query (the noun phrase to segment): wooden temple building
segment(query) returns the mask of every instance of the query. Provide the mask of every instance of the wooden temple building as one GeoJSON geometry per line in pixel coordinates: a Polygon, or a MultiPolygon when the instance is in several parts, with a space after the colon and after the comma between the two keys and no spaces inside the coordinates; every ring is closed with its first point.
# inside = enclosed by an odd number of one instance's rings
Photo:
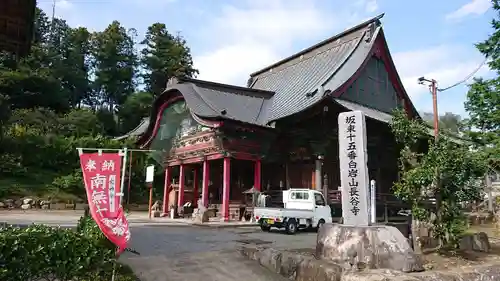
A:
{"type": "Polygon", "coordinates": [[[0,0],[0,52],[5,51],[13,53],[17,56],[21,56],[26,55],[29,51],[34,30],[34,21],[36,5],[36,0],[0,0]]]}
{"type": "Polygon", "coordinates": [[[377,194],[390,194],[392,185],[398,176],[397,156],[395,142],[388,124],[392,120],[391,112],[398,108],[404,109],[410,118],[419,117],[402,84],[390,54],[380,20],[380,15],[289,57],[251,74],[246,87],[241,87],[187,78],[172,79],[165,90],[154,103],[150,120],[137,127],[143,129],[138,140],[140,147],[161,151],[159,161],[165,166],[165,192],[163,210],[166,214],[173,205],[182,206],[188,201],[195,205],[197,198],[201,198],[204,205],[215,209],[218,216],[226,221],[239,219],[245,190],[252,188],[262,191],[271,192],[291,188],[308,188],[322,190],[331,203],[339,202],[340,176],[339,169],[337,119],[340,112],[362,110],[367,118],[368,160],[369,178],[377,181],[377,194]]]}

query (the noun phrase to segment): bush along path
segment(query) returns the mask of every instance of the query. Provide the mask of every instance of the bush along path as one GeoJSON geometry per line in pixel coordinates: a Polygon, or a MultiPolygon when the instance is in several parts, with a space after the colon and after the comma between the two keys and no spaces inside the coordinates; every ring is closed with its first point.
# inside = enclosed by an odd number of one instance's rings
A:
{"type": "Polygon", "coordinates": [[[0,280],[19,281],[31,280],[36,281],[46,280],[71,281],[110,281],[115,268],[115,281],[139,281],[128,267],[118,263],[115,253],[116,248],[102,233],[91,217],[85,216],[80,219],[76,230],[50,227],[42,225],[33,225],[24,229],[11,227],[0,228],[0,280]]]}

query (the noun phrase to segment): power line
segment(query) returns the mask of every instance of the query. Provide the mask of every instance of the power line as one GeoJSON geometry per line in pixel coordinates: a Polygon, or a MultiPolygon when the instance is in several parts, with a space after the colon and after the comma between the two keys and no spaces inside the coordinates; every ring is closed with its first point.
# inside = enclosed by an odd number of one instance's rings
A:
{"type": "Polygon", "coordinates": [[[488,60],[488,56],[485,57],[485,58],[477,68],[463,79],[458,82],[451,85],[447,87],[443,88],[438,88],[437,90],[440,92],[442,92],[453,88],[464,83],[477,73],[487,61],[488,60]]]}

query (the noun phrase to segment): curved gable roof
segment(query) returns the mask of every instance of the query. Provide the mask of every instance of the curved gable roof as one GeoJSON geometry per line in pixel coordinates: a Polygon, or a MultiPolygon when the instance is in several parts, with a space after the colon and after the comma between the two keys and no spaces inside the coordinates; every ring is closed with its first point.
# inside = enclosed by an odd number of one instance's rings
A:
{"type": "Polygon", "coordinates": [[[166,90],[155,100],[152,107],[151,120],[147,125],[147,128],[137,142],[141,145],[147,145],[150,140],[156,133],[163,109],[169,106],[172,102],[180,99],[184,99],[194,119],[201,123],[208,125],[217,124],[209,122],[205,123],[204,121],[217,120],[231,120],[248,124],[267,128],[268,113],[271,106],[274,94],[273,92],[230,85],[188,78],[174,78],[168,81],[166,90]]]}
{"type": "Polygon", "coordinates": [[[255,73],[251,74],[250,83],[251,88],[276,92],[270,112],[268,122],[300,112],[324,99],[323,90],[327,83],[332,92],[350,78],[363,63],[373,46],[382,14],[303,51],[255,73]]]}
{"type": "Polygon", "coordinates": [[[192,113],[202,118],[213,118],[228,119],[261,126],[266,126],[269,109],[272,103],[273,92],[247,88],[229,85],[194,79],[182,78],[171,84],[162,95],[168,94],[169,92],[176,91],[181,93],[192,113]]]}

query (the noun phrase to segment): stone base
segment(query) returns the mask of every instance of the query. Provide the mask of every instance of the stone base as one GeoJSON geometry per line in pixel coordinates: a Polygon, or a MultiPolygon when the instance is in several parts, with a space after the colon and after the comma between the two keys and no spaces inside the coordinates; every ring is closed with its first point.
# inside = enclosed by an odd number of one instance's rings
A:
{"type": "Polygon", "coordinates": [[[209,222],[210,214],[207,209],[203,205],[201,200],[202,199],[198,200],[198,204],[199,208],[193,210],[193,221],[196,223],[204,223],[209,222]]]}
{"type": "Polygon", "coordinates": [[[335,224],[325,224],[320,230],[318,234],[316,250],[316,258],[331,261],[345,268],[360,269],[390,269],[408,272],[423,271],[424,269],[420,257],[414,253],[407,240],[397,228],[390,226],[368,226],[364,227],[335,224]]]}
{"type": "Polygon", "coordinates": [[[259,263],[259,264],[273,272],[278,273],[289,280],[302,281],[329,281],[333,280],[340,281],[359,281],[363,280],[378,281],[414,281],[431,280],[435,281],[480,280],[500,280],[500,265],[498,262],[479,266],[463,267],[460,268],[452,267],[446,270],[441,270],[437,271],[433,270],[415,273],[403,273],[399,271],[388,269],[376,269],[360,271],[346,270],[338,265],[324,260],[318,260],[312,257],[296,253],[278,250],[270,248],[250,247],[242,247],[240,251],[246,257],[259,263]]]}
{"type": "Polygon", "coordinates": [[[151,210],[151,216],[156,218],[161,216],[161,211],[157,210],[153,210],[152,212],[151,210]]]}

